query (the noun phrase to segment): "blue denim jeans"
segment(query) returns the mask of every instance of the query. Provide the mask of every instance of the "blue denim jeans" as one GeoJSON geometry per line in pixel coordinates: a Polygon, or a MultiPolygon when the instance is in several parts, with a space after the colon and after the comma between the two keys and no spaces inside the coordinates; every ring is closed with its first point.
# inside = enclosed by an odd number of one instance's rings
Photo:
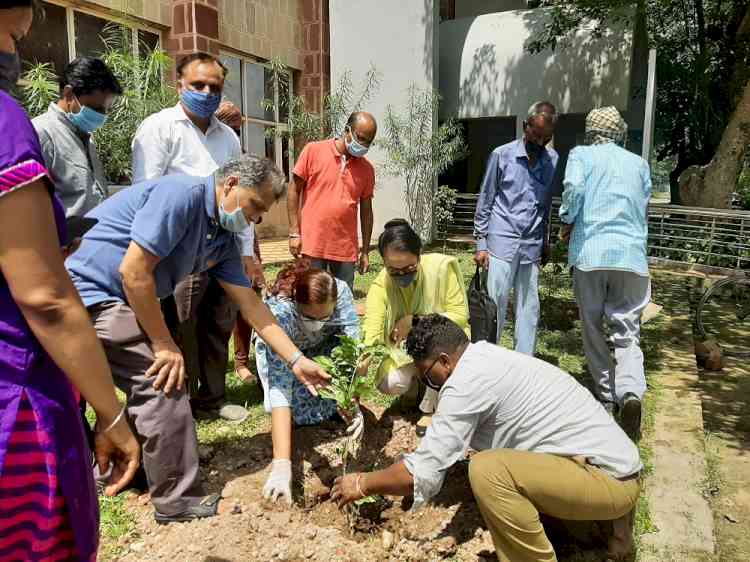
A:
{"type": "Polygon", "coordinates": [[[498,342],[500,341],[506,317],[508,301],[511,289],[514,289],[515,307],[515,331],[514,336],[515,350],[528,355],[534,355],[540,306],[539,302],[538,285],[539,263],[525,264],[520,263],[520,255],[516,255],[512,262],[502,260],[490,255],[490,260],[487,283],[489,295],[495,302],[497,306],[498,322],[498,342]]]}

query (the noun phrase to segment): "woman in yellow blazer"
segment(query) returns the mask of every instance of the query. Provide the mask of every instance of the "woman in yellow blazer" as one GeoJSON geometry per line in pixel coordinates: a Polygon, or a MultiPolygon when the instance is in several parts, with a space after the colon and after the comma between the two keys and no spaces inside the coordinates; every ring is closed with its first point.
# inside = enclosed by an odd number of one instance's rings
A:
{"type": "MultiPolygon", "coordinates": [[[[413,315],[436,313],[444,315],[469,333],[468,303],[458,259],[442,254],[422,254],[422,241],[405,219],[395,219],[388,222],[378,241],[378,248],[385,266],[373,283],[368,293],[364,326],[364,341],[369,345],[378,343],[387,345],[390,349],[390,355],[381,365],[379,372],[379,389],[386,394],[402,394],[408,391],[414,382],[415,368],[411,359],[405,351],[403,344],[411,328],[413,315]]],[[[428,387],[420,407],[427,414],[434,412],[438,393],[428,387]]]]}

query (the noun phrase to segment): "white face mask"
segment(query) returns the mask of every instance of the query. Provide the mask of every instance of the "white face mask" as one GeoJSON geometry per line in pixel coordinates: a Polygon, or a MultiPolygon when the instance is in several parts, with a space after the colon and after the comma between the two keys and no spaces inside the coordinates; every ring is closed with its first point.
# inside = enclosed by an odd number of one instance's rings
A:
{"type": "Polygon", "coordinates": [[[320,332],[326,324],[326,320],[316,320],[302,317],[304,318],[300,318],[300,323],[303,331],[309,334],[314,334],[320,332]]]}

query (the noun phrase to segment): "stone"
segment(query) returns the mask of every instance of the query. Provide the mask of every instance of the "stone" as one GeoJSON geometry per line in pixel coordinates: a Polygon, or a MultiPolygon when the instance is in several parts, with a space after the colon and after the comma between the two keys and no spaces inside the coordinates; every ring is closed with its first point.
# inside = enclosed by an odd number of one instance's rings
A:
{"type": "Polygon", "coordinates": [[[130,545],[130,550],[137,553],[142,552],[145,548],[145,543],[143,542],[137,542],[130,545]]]}
{"type": "Polygon", "coordinates": [[[214,455],[214,450],[212,446],[206,445],[198,445],[198,451],[199,457],[201,461],[207,461],[211,459],[214,455]]]}
{"type": "Polygon", "coordinates": [[[386,550],[390,550],[394,546],[395,538],[394,534],[387,530],[383,530],[381,538],[383,548],[386,550]]]}

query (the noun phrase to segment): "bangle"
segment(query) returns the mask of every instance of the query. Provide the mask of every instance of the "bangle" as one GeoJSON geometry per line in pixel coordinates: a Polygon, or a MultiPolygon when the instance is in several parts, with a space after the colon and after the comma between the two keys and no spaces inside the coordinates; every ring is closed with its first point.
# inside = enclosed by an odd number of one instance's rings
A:
{"type": "Polygon", "coordinates": [[[355,482],[356,488],[358,493],[360,494],[361,498],[365,498],[367,496],[366,495],[363,491],[361,485],[361,481],[363,476],[362,472],[358,473],[355,482]]]}
{"type": "Polygon", "coordinates": [[[300,239],[301,237],[301,235],[300,234],[290,233],[289,236],[290,239],[300,239]]]}
{"type": "Polygon", "coordinates": [[[120,421],[125,414],[126,410],[126,404],[124,404],[118,414],[114,419],[101,433],[105,434],[112,430],[116,424],[120,421]]]}
{"type": "Polygon", "coordinates": [[[288,366],[290,370],[294,367],[294,365],[305,355],[299,350],[297,350],[290,360],[288,362],[288,366]]]}

